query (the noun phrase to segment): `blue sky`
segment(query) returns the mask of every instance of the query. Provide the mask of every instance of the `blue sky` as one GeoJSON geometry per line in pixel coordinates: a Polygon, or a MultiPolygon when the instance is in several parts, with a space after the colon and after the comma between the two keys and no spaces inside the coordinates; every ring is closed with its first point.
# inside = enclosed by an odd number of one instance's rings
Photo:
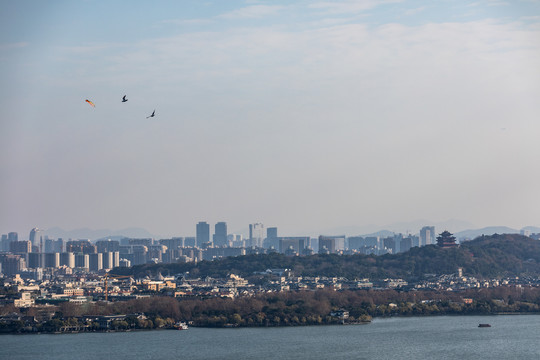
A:
{"type": "Polygon", "coordinates": [[[25,234],[33,227],[94,228],[123,228],[137,225],[162,236],[193,234],[196,221],[227,221],[232,232],[254,222],[280,227],[280,234],[298,234],[351,225],[385,224],[420,219],[435,221],[458,218],[477,225],[538,226],[540,212],[534,201],[540,197],[538,135],[540,131],[540,1],[530,0],[500,1],[360,1],[152,1],[4,1],[0,15],[0,232],[18,231],[25,234]],[[95,109],[85,104],[85,98],[95,102],[95,109]],[[145,119],[155,108],[156,118],[145,119]],[[130,101],[119,102],[125,93],[130,101]]]}

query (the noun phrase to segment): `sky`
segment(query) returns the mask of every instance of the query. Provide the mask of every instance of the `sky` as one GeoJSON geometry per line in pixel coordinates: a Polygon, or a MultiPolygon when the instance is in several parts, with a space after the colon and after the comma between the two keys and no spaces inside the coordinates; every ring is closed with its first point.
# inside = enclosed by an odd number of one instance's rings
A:
{"type": "Polygon", "coordinates": [[[415,0],[259,1],[34,1],[1,1],[0,33],[0,234],[16,231],[24,237],[34,227],[113,229],[140,227],[160,236],[194,236],[196,223],[226,221],[231,232],[256,222],[278,227],[280,235],[292,235],[345,226],[381,225],[425,219],[436,222],[457,218],[478,226],[503,225],[517,228],[540,225],[540,0],[419,1],[415,0]],[[95,109],[84,101],[94,101],[95,109]]]}

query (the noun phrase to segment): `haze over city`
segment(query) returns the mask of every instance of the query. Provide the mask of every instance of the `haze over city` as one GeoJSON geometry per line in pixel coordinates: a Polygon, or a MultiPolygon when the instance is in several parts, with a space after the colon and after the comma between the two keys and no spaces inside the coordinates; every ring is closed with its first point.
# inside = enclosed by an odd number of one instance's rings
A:
{"type": "Polygon", "coordinates": [[[198,221],[227,221],[230,230],[242,229],[254,221],[279,227],[280,233],[295,234],[349,226],[379,226],[422,219],[437,223],[457,218],[479,227],[502,225],[519,229],[529,225],[540,226],[539,154],[540,108],[540,2],[531,0],[429,1],[308,1],[157,1],[151,2],[59,1],[4,1],[0,25],[0,234],[15,231],[25,235],[34,227],[119,229],[138,226],[160,236],[191,235],[198,221]]]}

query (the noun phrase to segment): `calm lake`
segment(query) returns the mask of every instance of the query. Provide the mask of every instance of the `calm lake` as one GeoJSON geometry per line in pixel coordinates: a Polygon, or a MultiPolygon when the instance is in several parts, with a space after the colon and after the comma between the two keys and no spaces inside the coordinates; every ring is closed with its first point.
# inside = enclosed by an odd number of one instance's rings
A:
{"type": "Polygon", "coordinates": [[[116,333],[94,333],[51,335],[0,335],[0,359],[113,359],[276,359],[460,359],[540,359],[540,315],[516,315],[512,316],[457,316],[377,319],[368,325],[222,329],[191,328],[186,331],[169,330],[116,333]],[[492,328],[478,328],[478,323],[490,323],[492,328]]]}

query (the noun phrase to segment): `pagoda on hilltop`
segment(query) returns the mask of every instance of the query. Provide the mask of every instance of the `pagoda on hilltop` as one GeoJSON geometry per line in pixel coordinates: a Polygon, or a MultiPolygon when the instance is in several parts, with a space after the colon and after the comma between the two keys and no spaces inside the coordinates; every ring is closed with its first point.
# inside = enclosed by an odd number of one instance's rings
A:
{"type": "Polygon", "coordinates": [[[459,245],[457,245],[455,236],[451,233],[450,232],[445,230],[437,237],[437,245],[443,248],[449,248],[456,247],[459,245]]]}

